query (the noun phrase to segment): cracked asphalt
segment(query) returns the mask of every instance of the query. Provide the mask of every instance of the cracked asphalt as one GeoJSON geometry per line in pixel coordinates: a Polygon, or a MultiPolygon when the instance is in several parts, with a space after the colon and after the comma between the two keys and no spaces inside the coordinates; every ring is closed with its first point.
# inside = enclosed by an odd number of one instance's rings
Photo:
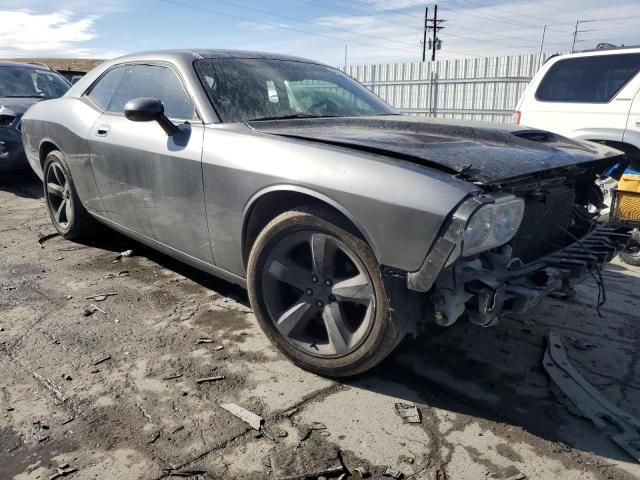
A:
{"type": "Polygon", "coordinates": [[[27,173],[0,178],[0,479],[48,479],[67,463],[71,479],[154,479],[175,477],[241,479],[275,478],[267,460],[274,452],[297,459],[305,451],[338,451],[348,471],[365,465],[377,479],[388,465],[415,479],[506,479],[521,473],[532,479],[640,479],[640,466],[609,440],[608,435],[581,417],[551,383],[540,365],[550,328],[562,335],[572,364],[596,389],[631,415],[640,416],[640,270],[615,262],[604,273],[609,298],[600,318],[594,308],[597,292],[593,282],[580,286],[571,302],[551,299],[527,315],[505,318],[497,327],[485,329],[461,322],[448,329],[434,329],[417,341],[405,342],[393,356],[365,376],[338,382],[301,371],[278,354],[258,329],[244,292],[104,229],[90,244],[68,242],[53,234],[37,179],[27,173]],[[231,401],[264,417],[268,435],[261,435],[219,406],[231,401]],[[407,424],[395,413],[395,402],[416,403],[422,418],[421,424],[407,424]],[[114,293],[102,302],[85,297],[101,293],[114,293]],[[117,260],[117,253],[132,248],[135,255],[117,260]],[[221,380],[197,383],[198,378],[224,376],[221,380]],[[87,317],[84,312],[92,303],[97,309],[87,317]]]}

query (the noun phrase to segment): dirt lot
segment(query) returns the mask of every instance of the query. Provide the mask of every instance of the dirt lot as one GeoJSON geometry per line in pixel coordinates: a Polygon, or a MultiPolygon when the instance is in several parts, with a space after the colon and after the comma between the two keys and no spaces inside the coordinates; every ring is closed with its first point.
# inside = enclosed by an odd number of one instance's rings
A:
{"type": "Polygon", "coordinates": [[[118,252],[137,247],[133,242],[106,231],[92,244],[71,243],[53,235],[36,180],[26,174],[0,185],[0,479],[49,479],[62,464],[76,470],[68,479],[154,479],[173,476],[234,479],[277,478],[272,470],[284,460],[301,461],[313,454],[325,463],[337,451],[348,470],[364,465],[378,478],[388,465],[415,479],[506,479],[521,472],[532,479],[640,479],[640,466],[555,395],[541,364],[549,328],[563,334],[571,362],[598,390],[629,413],[640,417],[640,271],[615,263],[605,271],[609,300],[600,319],[594,309],[596,290],[592,283],[580,287],[573,301],[547,300],[541,308],[524,316],[505,319],[497,328],[485,329],[462,323],[407,344],[374,371],[357,379],[337,382],[306,373],[283,359],[260,333],[243,291],[195,271],[147,248],[114,263],[118,252]],[[265,417],[268,435],[261,435],[219,406],[232,401],[265,417]],[[420,424],[404,423],[394,410],[395,402],[416,403],[423,419],[420,424]],[[86,300],[87,295],[115,293],[104,301],[86,300]],[[197,379],[219,375],[225,379],[197,384],[197,379]],[[577,348],[571,339],[591,342],[591,348],[577,348]],[[87,317],[82,313],[92,302],[99,310],[87,317]],[[208,337],[213,343],[197,343],[200,337],[208,337]]]}

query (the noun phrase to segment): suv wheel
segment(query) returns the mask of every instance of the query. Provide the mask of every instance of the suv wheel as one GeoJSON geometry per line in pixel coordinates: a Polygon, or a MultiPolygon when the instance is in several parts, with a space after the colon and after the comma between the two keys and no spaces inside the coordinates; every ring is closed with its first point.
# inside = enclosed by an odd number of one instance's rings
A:
{"type": "Polygon", "coordinates": [[[248,269],[249,296],[256,316],[264,332],[280,351],[300,367],[319,374],[336,377],[354,375],[369,369],[384,359],[400,342],[405,335],[391,322],[388,301],[377,260],[366,242],[349,231],[340,218],[321,209],[303,208],[281,214],[269,223],[258,236],[250,254],[248,269]]]}
{"type": "Polygon", "coordinates": [[[43,181],[44,191],[47,207],[53,224],[57,231],[66,239],[72,240],[87,236],[95,225],[95,221],[88,213],[80,201],[74,187],[69,170],[65,162],[63,154],[59,151],[55,150],[49,153],[45,161],[43,171],[43,181]]]}
{"type": "Polygon", "coordinates": [[[626,263],[630,265],[636,266],[640,266],[640,230],[635,230],[632,235],[624,251],[619,254],[620,258],[626,263]]]}

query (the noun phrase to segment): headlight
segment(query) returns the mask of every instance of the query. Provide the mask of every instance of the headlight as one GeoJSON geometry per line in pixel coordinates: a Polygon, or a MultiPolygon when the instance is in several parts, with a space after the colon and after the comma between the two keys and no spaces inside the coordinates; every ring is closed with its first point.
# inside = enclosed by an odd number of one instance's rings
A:
{"type": "Polygon", "coordinates": [[[507,195],[496,199],[495,203],[485,205],[478,209],[468,222],[463,237],[463,256],[468,256],[500,246],[510,241],[518,230],[524,214],[524,200],[515,196],[507,195]]]}

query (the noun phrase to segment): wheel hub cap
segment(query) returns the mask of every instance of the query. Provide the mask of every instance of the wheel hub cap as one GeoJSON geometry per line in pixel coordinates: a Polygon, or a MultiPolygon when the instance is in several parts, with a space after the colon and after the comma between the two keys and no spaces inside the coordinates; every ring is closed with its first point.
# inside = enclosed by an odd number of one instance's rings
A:
{"type": "Polygon", "coordinates": [[[333,236],[320,232],[305,231],[292,234],[279,241],[270,251],[266,259],[262,281],[265,302],[269,316],[282,336],[295,347],[315,356],[334,357],[346,355],[356,349],[366,338],[373,323],[375,311],[375,298],[371,280],[362,262],[353,251],[333,236]]]}

